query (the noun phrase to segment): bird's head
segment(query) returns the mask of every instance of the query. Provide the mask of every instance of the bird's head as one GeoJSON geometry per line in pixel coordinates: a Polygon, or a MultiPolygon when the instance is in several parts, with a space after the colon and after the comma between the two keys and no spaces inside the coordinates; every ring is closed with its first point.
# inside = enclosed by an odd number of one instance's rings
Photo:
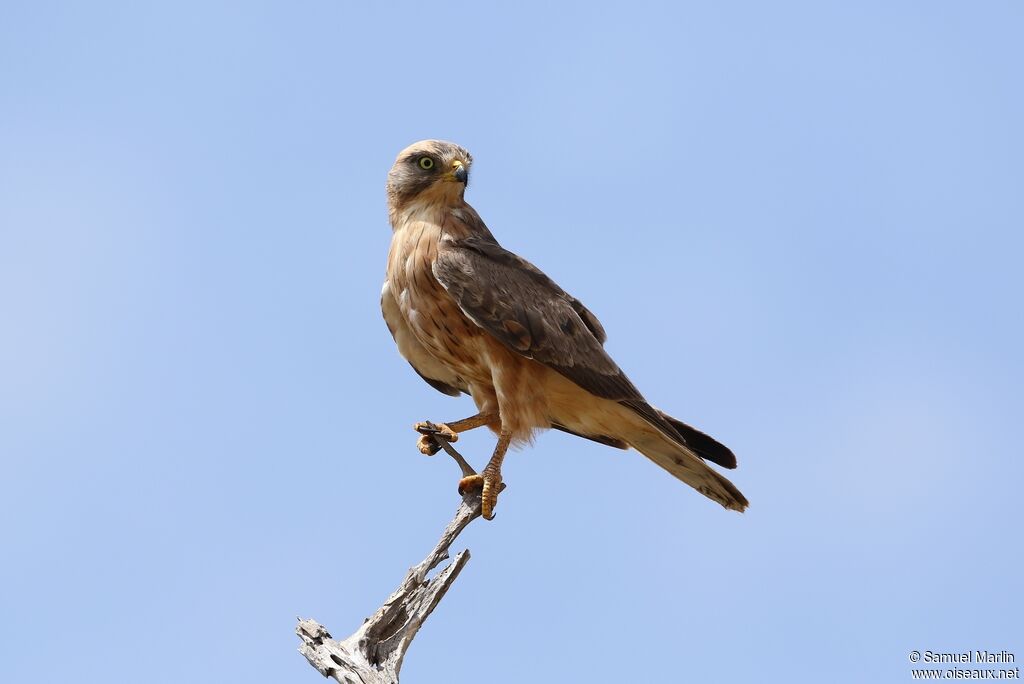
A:
{"type": "Polygon", "coordinates": [[[399,153],[388,175],[387,188],[389,206],[394,211],[414,200],[430,203],[461,203],[465,189],[468,183],[472,157],[467,150],[451,142],[435,140],[424,140],[410,145],[399,153]]]}

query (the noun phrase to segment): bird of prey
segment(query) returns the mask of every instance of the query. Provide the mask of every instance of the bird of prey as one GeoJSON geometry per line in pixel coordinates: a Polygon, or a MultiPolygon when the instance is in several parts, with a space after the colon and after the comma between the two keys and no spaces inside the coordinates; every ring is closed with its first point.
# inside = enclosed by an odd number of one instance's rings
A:
{"type": "Polygon", "coordinates": [[[482,514],[490,520],[502,485],[501,466],[509,446],[530,442],[537,429],[555,428],[617,448],[637,450],[676,477],[728,509],[743,511],[749,502],[737,488],[704,461],[728,468],[737,466],[734,454],[713,438],[651,406],[604,349],[605,331],[593,313],[529,262],[502,247],[464,196],[473,159],[467,150],[453,143],[428,139],[400,151],[387,179],[388,210],[393,231],[381,301],[383,316],[402,356],[427,383],[447,395],[470,394],[478,410],[474,416],[444,424],[418,423],[420,452],[433,455],[439,448],[436,435],[453,442],[460,432],[487,425],[498,437],[491,461],[480,474],[469,474],[460,481],[460,491],[482,487],[482,514]]]}

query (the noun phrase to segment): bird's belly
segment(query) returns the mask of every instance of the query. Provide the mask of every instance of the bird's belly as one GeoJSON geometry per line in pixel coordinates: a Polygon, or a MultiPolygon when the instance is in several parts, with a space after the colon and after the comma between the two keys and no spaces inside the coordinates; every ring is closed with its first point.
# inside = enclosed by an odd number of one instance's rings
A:
{"type": "Polygon", "coordinates": [[[482,413],[499,413],[501,430],[511,432],[514,442],[529,441],[535,429],[551,427],[545,379],[551,371],[542,365],[511,350],[467,317],[434,276],[431,267],[435,252],[432,239],[396,240],[389,261],[388,284],[409,333],[416,342],[408,347],[419,347],[450,373],[459,377],[482,413]]]}
{"type": "Polygon", "coordinates": [[[529,442],[535,429],[550,427],[545,378],[550,371],[536,362],[509,349],[469,319],[439,285],[437,293],[416,288],[407,288],[399,292],[397,299],[402,313],[418,343],[451,372],[458,375],[468,388],[480,411],[499,413],[502,430],[510,432],[515,443],[529,442]]]}
{"type": "Polygon", "coordinates": [[[433,383],[439,383],[455,390],[464,392],[468,391],[466,384],[450,367],[440,361],[426,348],[419,342],[399,306],[397,300],[392,293],[389,282],[385,281],[382,291],[381,302],[382,314],[402,357],[406,359],[419,374],[441,391],[452,394],[433,383]]]}
{"type": "Polygon", "coordinates": [[[439,362],[470,382],[490,379],[485,364],[480,363],[482,330],[468,319],[450,299],[445,291],[439,286],[425,288],[407,287],[399,291],[397,299],[403,318],[407,321],[410,331],[420,345],[439,362]]]}

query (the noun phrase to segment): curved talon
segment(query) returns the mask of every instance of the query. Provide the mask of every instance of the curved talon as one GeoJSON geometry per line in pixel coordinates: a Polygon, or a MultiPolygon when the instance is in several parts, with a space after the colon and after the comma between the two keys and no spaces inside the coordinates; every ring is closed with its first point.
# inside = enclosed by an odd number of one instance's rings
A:
{"type": "Polygon", "coordinates": [[[458,434],[445,423],[435,424],[429,421],[423,421],[414,424],[413,429],[423,435],[438,436],[450,442],[454,442],[458,441],[458,434]]]}
{"type": "Polygon", "coordinates": [[[421,435],[417,441],[417,448],[423,455],[432,456],[440,451],[441,447],[436,438],[430,435],[421,435]]]}
{"type": "Polygon", "coordinates": [[[422,435],[417,442],[417,447],[420,452],[429,456],[435,455],[442,448],[438,440],[443,439],[450,443],[458,441],[458,434],[446,424],[435,424],[429,421],[416,422],[412,428],[422,435]]]}
{"type": "Polygon", "coordinates": [[[481,489],[481,515],[488,520],[494,520],[494,511],[500,491],[503,489],[500,472],[494,469],[486,468],[483,473],[465,477],[460,480],[458,488],[459,494],[463,495],[468,491],[475,489],[481,489]]]}
{"type": "Polygon", "coordinates": [[[465,495],[467,491],[482,488],[484,480],[482,474],[473,474],[462,478],[459,482],[458,487],[458,493],[461,495],[465,495]]]}

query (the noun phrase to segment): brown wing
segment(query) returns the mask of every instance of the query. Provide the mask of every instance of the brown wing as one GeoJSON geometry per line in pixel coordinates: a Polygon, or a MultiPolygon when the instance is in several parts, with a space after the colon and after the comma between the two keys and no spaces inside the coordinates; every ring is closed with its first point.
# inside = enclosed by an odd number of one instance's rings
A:
{"type": "Polygon", "coordinates": [[[587,391],[599,397],[618,401],[632,409],[672,439],[685,445],[685,441],[657,409],[651,407],[602,346],[606,336],[600,322],[583,304],[563,290],[542,272],[524,259],[504,249],[488,236],[474,236],[456,240],[442,240],[432,272],[467,316],[512,350],[552,368],[587,391]]]}
{"type": "Polygon", "coordinates": [[[550,367],[596,396],[617,401],[630,408],[671,439],[687,447],[700,456],[728,468],[736,467],[735,457],[729,449],[708,436],[650,406],[602,346],[607,336],[596,316],[531,263],[501,247],[488,233],[454,240],[442,239],[433,269],[435,276],[469,318],[511,349],[550,367]]]}
{"type": "Polygon", "coordinates": [[[606,334],[595,316],[575,298],[568,294],[533,265],[487,238],[474,236],[458,240],[442,240],[432,272],[469,318],[511,349],[554,369],[584,389],[600,397],[615,400],[643,400],[642,396],[602,347],[606,334]]]}

